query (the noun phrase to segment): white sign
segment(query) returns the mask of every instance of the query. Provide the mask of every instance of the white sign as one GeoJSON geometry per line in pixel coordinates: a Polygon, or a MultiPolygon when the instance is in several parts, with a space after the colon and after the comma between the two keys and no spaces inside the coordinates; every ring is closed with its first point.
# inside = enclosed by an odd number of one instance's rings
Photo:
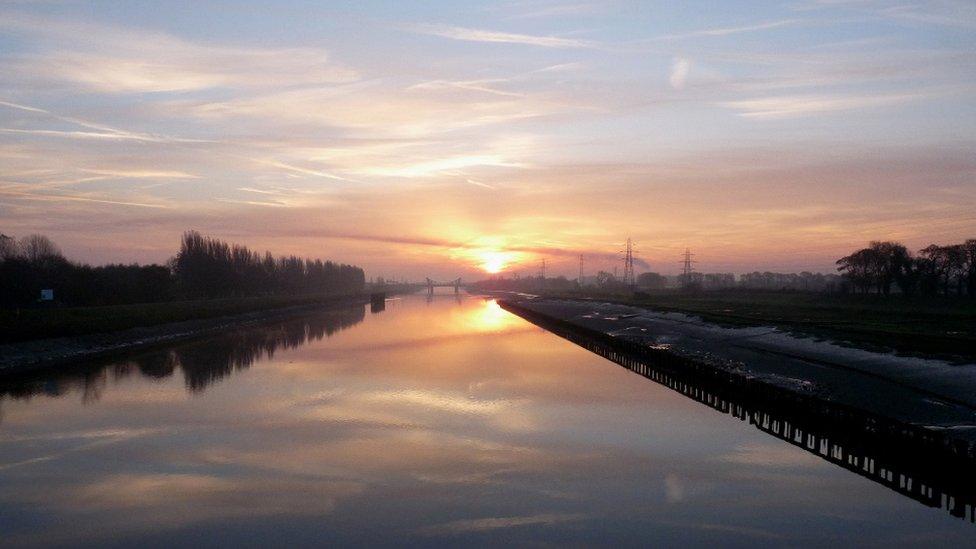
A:
{"type": "Polygon", "coordinates": [[[54,289],[42,289],[41,294],[40,301],[53,301],[54,297],[54,289]]]}

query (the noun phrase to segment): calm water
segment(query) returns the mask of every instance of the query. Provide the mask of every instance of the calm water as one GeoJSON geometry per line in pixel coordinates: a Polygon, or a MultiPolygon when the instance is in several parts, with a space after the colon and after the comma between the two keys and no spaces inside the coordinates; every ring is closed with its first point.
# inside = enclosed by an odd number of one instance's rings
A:
{"type": "Polygon", "coordinates": [[[503,311],[491,300],[445,296],[396,299],[378,314],[356,307],[92,365],[67,375],[0,386],[0,545],[192,545],[345,544],[433,545],[535,543],[733,545],[972,545],[976,526],[920,504],[656,384],[503,311]]]}

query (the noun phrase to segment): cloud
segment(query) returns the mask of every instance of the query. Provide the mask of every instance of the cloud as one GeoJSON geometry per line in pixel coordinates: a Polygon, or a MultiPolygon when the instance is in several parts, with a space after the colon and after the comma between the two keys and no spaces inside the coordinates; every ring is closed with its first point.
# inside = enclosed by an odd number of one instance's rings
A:
{"type": "Polygon", "coordinates": [[[577,48],[593,48],[599,46],[596,42],[585,40],[547,36],[530,35],[470,28],[453,26],[418,26],[413,28],[413,32],[457,40],[477,42],[519,44],[550,48],[572,49],[577,48]]]}
{"type": "Polygon", "coordinates": [[[921,11],[918,6],[900,5],[894,6],[881,10],[882,14],[888,17],[921,23],[958,27],[966,29],[976,29],[976,6],[971,2],[955,2],[942,0],[942,2],[927,3],[921,11]]]}
{"type": "Polygon", "coordinates": [[[149,170],[133,170],[111,169],[84,169],[81,171],[111,178],[139,178],[162,179],[199,179],[200,176],[181,171],[149,170]]]}
{"type": "Polygon", "coordinates": [[[669,78],[669,82],[672,88],[679,90],[684,88],[691,66],[691,61],[684,58],[677,57],[673,59],[669,78]]]}
{"type": "Polygon", "coordinates": [[[418,533],[429,536],[456,535],[477,532],[484,532],[509,528],[529,526],[547,526],[567,522],[583,520],[586,515],[576,514],[538,514],[540,515],[505,517],[495,517],[459,520],[430,526],[420,529],[418,533]]]}
{"type": "Polygon", "coordinates": [[[528,9],[526,11],[519,12],[509,16],[514,19],[549,18],[570,16],[589,15],[603,11],[607,8],[606,3],[545,3],[533,5],[529,5],[519,4],[518,7],[528,9]]]}
{"type": "Polygon", "coordinates": [[[496,187],[480,181],[470,178],[466,178],[465,181],[470,184],[484,188],[495,190],[496,187]]]}
{"type": "Polygon", "coordinates": [[[501,90],[491,87],[490,84],[506,82],[509,79],[485,79],[483,80],[461,81],[435,80],[424,82],[410,86],[407,90],[435,90],[454,89],[480,92],[507,97],[524,97],[525,94],[501,90]]]}
{"type": "Polygon", "coordinates": [[[653,38],[650,40],[672,40],[697,37],[726,36],[729,35],[773,29],[797,24],[801,21],[797,19],[785,19],[783,20],[771,21],[750,25],[734,27],[726,27],[705,29],[683,33],[671,34],[664,35],[653,38]]]}
{"type": "Polygon", "coordinates": [[[568,72],[580,70],[586,66],[580,62],[568,62],[548,66],[532,71],[537,73],[556,72],[568,72]]]}
{"type": "Polygon", "coordinates": [[[722,106],[740,111],[742,117],[758,119],[773,119],[796,118],[841,111],[857,110],[894,105],[917,99],[921,96],[917,94],[848,95],[825,95],[799,95],[768,97],[764,98],[722,102],[722,106]]]}
{"type": "Polygon", "coordinates": [[[315,87],[239,97],[223,101],[187,102],[169,105],[174,115],[187,114],[207,121],[226,120],[241,124],[261,122],[294,129],[297,125],[309,131],[334,129],[335,135],[346,129],[369,130],[369,137],[417,137],[528,119],[568,110],[574,106],[541,96],[491,93],[475,100],[449,91],[457,87],[442,82],[414,88],[411,93],[404,93],[402,88],[395,88],[386,83],[376,82],[367,85],[358,85],[353,88],[315,87]]]}
{"type": "Polygon", "coordinates": [[[170,136],[133,132],[103,125],[72,117],[62,116],[47,110],[27,105],[5,101],[0,101],[0,105],[8,108],[42,115],[63,122],[83,127],[94,131],[76,131],[11,128],[0,128],[1,132],[66,138],[127,140],[164,143],[203,143],[208,141],[196,139],[188,139],[170,136]]]}
{"type": "Polygon", "coordinates": [[[114,205],[129,206],[147,208],[162,209],[170,207],[162,204],[132,202],[87,196],[71,195],[45,194],[27,192],[5,189],[0,189],[0,196],[8,196],[28,200],[32,200],[50,202],[85,202],[114,205]]]}
{"type": "Polygon", "coordinates": [[[317,85],[358,80],[357,72],[333,62],[327,52],[314,48],[242,48],[192,42],[158,31],[126,29],[89,22],[43,19],[21,14],[4,13],[0,20],[0,27],[13,33],[27,35],[36,45],[40,52],[7,57],[3,67],[9,80],[16,78],[29,83],[57,81],[70,82],[95,91],[110,93],[146,93],[199,91],[214,88],[258,88],[294,85],[317,85]]]}
{"type": "Polygon", "coordinates": [[[452,157],[447,156],[427,161],[405,165],[362,169],[359,173],[391,177],[403,177],[407,178],[428,177],[443,174],[457,174],[460,169],[476,167],[518,167],[519,164],[510,162],[500,155],[483,154],[479,155],[468,155],[452,157]]]}
{"type": "Polygon", "coordinates": [[[793,7],[798,11],[808,11],[828,9],[844,9],[873,16],[916,23],[970,29],[976,28],[976,5],[967,0],[939,0],[924,2],[894,3],[875,0],[812,0],[793,7]]]}

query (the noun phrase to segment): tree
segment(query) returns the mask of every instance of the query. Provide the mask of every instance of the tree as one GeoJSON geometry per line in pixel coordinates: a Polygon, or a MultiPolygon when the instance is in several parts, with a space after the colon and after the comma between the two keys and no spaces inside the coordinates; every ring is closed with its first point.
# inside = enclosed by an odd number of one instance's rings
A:
{"type": "Polygon", "coordinates": [[[602,289],[607,289],[611,287],[616,285],[616,279],[613,274],[602,270],[597,273],[596,278],[596,286],[602,289]]]}
{"type": "Polygon", "coordinates": [[[964,274],[966,253],[964,245],[939,246],[934,244],[920,250],[919,255],[928,263],[924,267],[927,275],[930,279],[929,284],[941,289],[943,294],[948,297],[952,283],[957,282],[957,292],[961,294],[964,274]]]}
{"type": "Polygon", "coordinates": [[[348,293],[361,291],[365,283],[365,276],[362,269],[354,266],[292,256],[276,258],[269,253],[262,256],[241,245],[231,245],[211,237],[205,237],[194,231],[189,231],[183,234],[180,250],[173,262],[173,270],[180,287],[187,296],[205,298],[283,293],[348,293]]]}
{"type": "Polygon", "coordinates": [[[873,241],[869,245],[868,259],[871,263],[870,268],[873,274],[879,293],[890,295],[892,283],[897,280],[899,271],[906,265],[910,257],[908,250],[904,245],[894,242],[873,241]]]}
{"type": "Polygon", "coordinates": [[[647,272],[639,274],[636,281],[638,287],[649,289],[662,289],[666,287],[667,283],[667,279],[666,277],[654,272],[647,272]]]}
{"type": "Polygon", "coordinates": [[[32,234],[21,239],[18,246],[20,254],[31,264],[39,264],[46,261],[63,258],[61,251],[48,237],[37,234],[32,234]]]}
{"type": "Polygon", "coordinates": [[[962,252],[964,263],[964,267],[963,271],[966,279],[967,293],[971,299],[976,299],[976,239],[968,239],[962,246],[962,252]]]}
{"type": "Polygon", "coordinates": [[[849,280],[855,291],[859,290],[863,293],[868,293],[872,280],[872,267],[873,263],[871,250],[866,249],[862,249],[840,259],[835,263],[838,265],[837,270],[844,273],[845,278],[849,280]]]}
{"type": "Polygon", "coordinates": [[[908,249],[900,243],[885,241],[872,241],[869,246],[837,261],[838,268],[850,282],[855,289],[859,289],[863,294],[875,289],[879,294],[890,295],[893,284],[897,284],[904,294],[913,293],[917,280],[914,262],[908,249]]]}
{"type": "Polygon", "coordinates": [[[16,241],[11,237],[4,234],[0,233],[0,261],[16,258],[19,254],[19,250],[16,241]]]}

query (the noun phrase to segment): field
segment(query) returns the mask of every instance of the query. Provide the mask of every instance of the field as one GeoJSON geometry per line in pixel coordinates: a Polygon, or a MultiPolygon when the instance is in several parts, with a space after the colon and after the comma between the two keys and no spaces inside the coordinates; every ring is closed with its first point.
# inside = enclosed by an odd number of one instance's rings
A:
{"type": "Polygon", "coordinates": [[[211,318],[304,305],[328,302],[346,296],[322,295],[288,295],[152,303],[98,307],[54,308],[43,308],[12,310],[0,310],[0,343],[10,343],[29,340],[113,332],[132,328],[158,325],[168,323],[211,318]]]}
{"type": "Polygon", "coordinates": [[[588,297],[647,307],[655,310],[689,313],[710,321],[726,325],[772,325],[797,333],[846,341],[860,346],[895,350],[903,353],[968,358],[976,357],[976,304],[973,300],[936,298],[912,299],[899,296],[817,294],[813,293],[745,291],[739,290],[689,294],[665,291],[629,296],[584,293],[562,294],[566,297],[588,297]]]}

